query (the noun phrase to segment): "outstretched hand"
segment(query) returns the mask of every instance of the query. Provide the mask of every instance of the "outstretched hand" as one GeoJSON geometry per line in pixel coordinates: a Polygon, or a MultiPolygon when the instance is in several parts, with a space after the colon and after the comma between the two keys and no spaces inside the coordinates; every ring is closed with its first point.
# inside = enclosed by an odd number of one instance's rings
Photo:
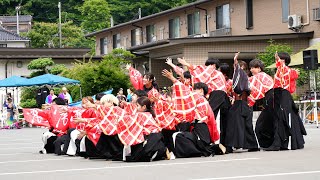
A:
{"type": "Polygon", "coordinates": [[[172,81],[173,82],[177,81],[176,80],[171,71],[170,73],[169,71],[165,69],[162,71],[162,75],[166,77],[172,81]]]}
{"type": "Polygon", "coordinates": [[[186,66],[187,66],[188,63],[186,61],[184,57],[182,58],[177,58],[178,62],[183,65],[186,66]]]}
{"type": "Polygon", "coordinates": [[[277,50],[275,54],[275,59],[276,61],[280,60],[280,56],[279,58],[277,50]]]}
{"type": "Polygon", "coordinates": [[[234,61],[234,65],[237,65],[238,63],[238,57],[240,53],[241,52],[237,52],[236,54],[235,52],[234,61]]]}
{"type": "Polygon", "coordinates": [[[173,64],[172,63],[172,58],[169,57],[167,58],[165,63],[169,65],[173,64]]]}
{"type": "Polygon", "coordinates": [[[131,64],[127,63],[126,65],[126,69],[129,70],[131,66],[131,64]]]}

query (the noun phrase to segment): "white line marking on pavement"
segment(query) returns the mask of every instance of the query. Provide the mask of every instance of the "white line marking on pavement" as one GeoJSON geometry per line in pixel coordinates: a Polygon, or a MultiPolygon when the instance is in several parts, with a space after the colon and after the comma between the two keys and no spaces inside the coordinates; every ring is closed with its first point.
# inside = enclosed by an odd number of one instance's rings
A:
{"type": "Polygon", "coordinates": [[[0,144],[0,146],[5,146],[18,145],[31,144],[44,144],[41,142],[30,142],[26,143],[14,143],[4,144],[0,144]]]}
{"type": "Polygon", "coordinates": [[[195,179],[191,179],[194,180],[221,180],[234,179],[238,179],[243,178],[241,179],[252,178],[263,177],[280,176],[296,175],[309,174],[315,174],[320,173],[320,171],[305,171],[303,172],[299,172],[283,173],[279,173],[267,174],[255,175],[239,176],[224,177],[212,178],[195,179]]]}
{"type": "Polygon", "coordinates": [[[35,146],[33,147],[17,147],[11,148],[13,147],[7,148],[0,148],[0,150],[4,150],[13,149],[29,149],[36,148],[41,149],[41,146],[35,146]]]}
{"type": "Polygon", "coordinates": [[[7,156],[16,155],[27,154],[31,154],[29,153],[17,153],[5,154],[1,153],[0,156],[7,156]]]}
{"type": "MultiPolygon", "coordinates": [[[[12,139],[8,138],[8,139],[1,138],[1,140],[4,140],[6,142],[21,141],[32,140],[31,138],[27,139],[12,139]]],[[[37,139],[39,139],[38,137],[37,139]]]]}
{"type": "Polygon", "coordinates": [[[235,159],[223,160],[209,161],[195,162],[191,162],[171,163],[163,163],[151,164],[137,165],[133,165],[127,166],[129,165],[121,166],[117,166],[109,167],[111,166],[106,167],[90,168],[69,169],[56,170],[38,171],[13,172],[11,173],[0,173],[0,176],[13,175],[30,174],[47,173],[64,172],[79,171],[83,171],[85,172],[91,170],[96,170],[113,169],[132,168],[146,167],[163,166],[183,165],[192,164],[201,164],[210,163],[229,162],[239,161],[254,160],[258,160],[261,158],[247,158],[243,159],[235,159]]]}
{"type": "Polygon", "coordinates": [[[0,162],[0,164],[13,163],[21,163],[34,162],[49,161],[55,161],[66,160],[79,159],[75,157],[72,158],[68,158],[52,159],[48,159],[32,160],[28,160],[12,161],[6,161],[0,162]]]}

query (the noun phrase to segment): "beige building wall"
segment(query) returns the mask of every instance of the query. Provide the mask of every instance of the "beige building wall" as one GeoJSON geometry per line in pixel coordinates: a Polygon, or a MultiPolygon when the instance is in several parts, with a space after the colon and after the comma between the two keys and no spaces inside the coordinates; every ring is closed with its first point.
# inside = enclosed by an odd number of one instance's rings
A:
{"type": "Polygon", "coordinates": [[[7,44],[8,49],[9,48],[23,48],[27,47],[28,42],[27,44],[27,42],[23,42],[15,41],[17,42],[11,41],[4,44],[7,44]]]}

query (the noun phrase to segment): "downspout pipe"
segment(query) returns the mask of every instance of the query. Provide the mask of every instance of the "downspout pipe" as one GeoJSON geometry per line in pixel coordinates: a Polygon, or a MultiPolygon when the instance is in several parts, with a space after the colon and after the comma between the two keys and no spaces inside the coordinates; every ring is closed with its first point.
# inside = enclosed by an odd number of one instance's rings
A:
{"type": "Polygon", "coordinates": [[[309,4],[309,0],[306,0],[307,4],[306,3],[307,9],[307,22],[302,25],[305,26],[306,26],[310,24],[310,15],[309,4]]]}
{"type": "MultiPolygon", "coordinates": [[[[8,66],[9,60],[7,60],[5,64],[5,78],[8,78],[8,66]]],[[[8,93],[7,90],[7,86],[6,89],[6,95],[8,93]]]]}

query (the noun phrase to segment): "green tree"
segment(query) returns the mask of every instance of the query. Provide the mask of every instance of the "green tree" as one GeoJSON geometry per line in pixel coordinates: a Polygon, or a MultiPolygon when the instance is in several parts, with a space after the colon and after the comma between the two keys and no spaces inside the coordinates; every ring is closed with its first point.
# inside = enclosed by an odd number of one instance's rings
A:
{"type": "Polygon", "coordinates": [[[110,16],[111,18],[109,6],[106,0],[85,0],[84,4],[79,8],[79,12],[80,10],[82,16],[82,20],[81,27],[88,32],[91,32],[99,30],[106,28],[110,26],[110,16]]]}
{"type": "MultiPolygon", "coordinates": [[[[83,96],[93,95],[100,92],[113,88],[115,93],[119,88],[130,88],[130,83],[129,78],[125,69],[124,64],[134,57],[130,52],[119,49],[115,49],[113,52],[105,56],[101,62],[96,62],[91,61],[87,62],[79,62],[75,63],[73,67],[67,71],[64,71],[62,75],[66,77],[78,80],[81,82],[82,92],[83,96]]],[[[79,88],[75,87],[71,87],[69,88],[74,99],[79,99],[79,88]]]]}
{"type": "MultiPolygon", "coordinates": [[[[275,58],[274,56],[276,52],[286,52],[290,54],[291,55],[293,51],[291,46],[287,45],[289,44],[284,44],[276,43],[275,41],[271,40],[269,42],[270,44],[266,47],[264,52],[258,54],[257,58],[263,61],[263,62],[266,68],[267,67],[275,63],[275,58]]],[[[298,68],[300,73],[298,78],[297,83],[298,86],[302,86],[309,82],[307,81],[309,78],[307,72],[301,68],[298,68]]],[[[275,71],[275,69],[266,69],[266,73],[267,73],[272,76],[274,75],[275,71]]]]}
{"type": "MultiPolygon", "coordinates": [[[[55,47],[59,47],[58,26],[57,24],[53,23],[45,23],[41,22],[43,23],[35,23],[32,28],[30,32],[26,34],[27,37],[31,39],[31,46],[34,48],[42,48],[55,47]]],[[[93,39],[87,39],[84,37],[84,33],[82,29],[72,24],[72,22],[67,22],[62,25],[62,47],[74,47],[72,48],[89,47],[93,49],[94,49],[94,43],[93,39]]]]}
{"type": "Polygon", "coordinates": [[[50,73],[53,74],[59,74],[63,71],[67,69],[65,65],[60,65],[62,64],[56,65],[52,59],[53,58],[37,58],[39,59],[32,60],[27,66],[28,69],[31,70],[38,70],[33,72],[30,75],[30,77],[33,77],[41,75],[50,73]]]}
{"type": "Polygon", "coordinates": [[[114,0],[109,0],[108,2],[110,6],[111,12],[112,15],[116,24],[124,23],[137,18],[138,10],[141,7],[141,11],[142,17],[161,12],[172,8],[196,1],[197,0],[120,0],[122,1],[114,0]]]}

